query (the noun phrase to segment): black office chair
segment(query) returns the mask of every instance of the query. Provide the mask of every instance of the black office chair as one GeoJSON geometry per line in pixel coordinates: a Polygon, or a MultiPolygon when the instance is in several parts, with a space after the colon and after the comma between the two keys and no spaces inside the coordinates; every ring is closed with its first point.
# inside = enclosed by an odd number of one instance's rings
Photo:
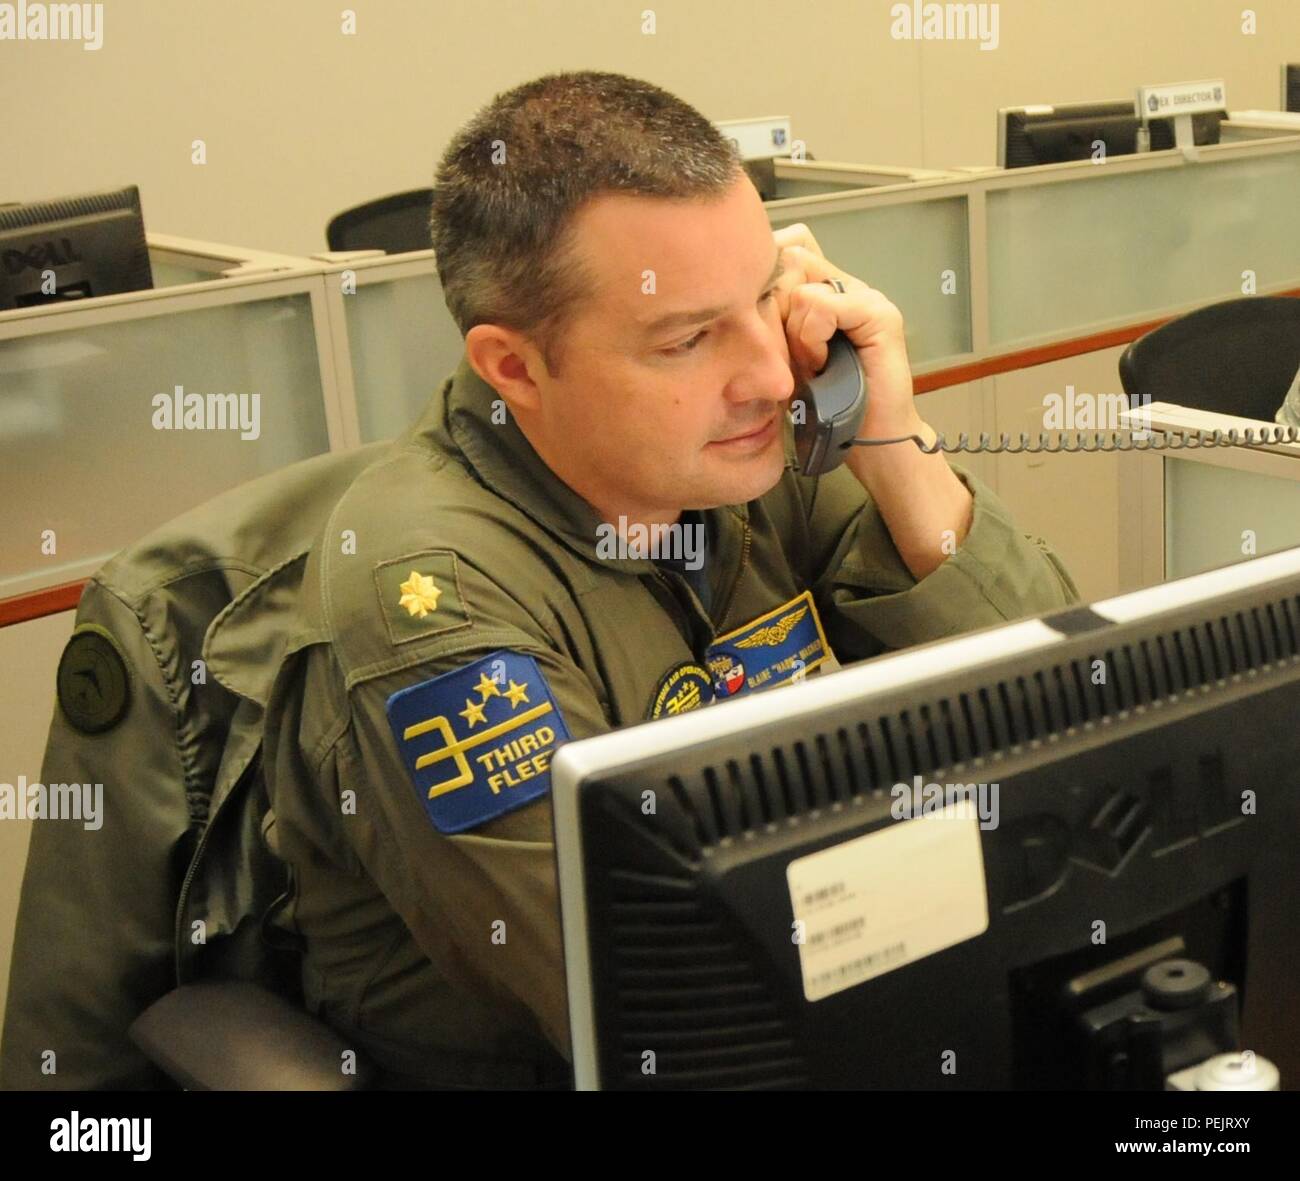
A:
{"type": "Polygon", "coordinates": [[[1191,312],[1160,327],[1129,344],[1118,366],[1124,390],[1131,400],[1162,402],[1272,423],[1300,366],[1300,297],[1248,297],[1219,303],[1191,312]]]}
{"type": "Polygon", "coordinates": [[[431,248],[430,219],[432,188],[423,188],[385,196],[341,212],[328,223],[326,234],[329,250],[334,251],[380,249],[389,254],[394,254],[431,248]]]}

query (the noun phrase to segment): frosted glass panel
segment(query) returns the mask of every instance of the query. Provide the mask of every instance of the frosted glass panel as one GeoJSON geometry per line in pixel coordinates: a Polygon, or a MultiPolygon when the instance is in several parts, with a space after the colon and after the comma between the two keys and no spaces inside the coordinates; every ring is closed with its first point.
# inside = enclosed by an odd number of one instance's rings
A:
{"type": "MultiPolygon", "coordinates": [[[[824,253],[834,264],[882,291],[904,313],[909,359],[914,365],[971,351],[969,263],[966,202],[965,197],[918,202],[828,214],[809,214],[796,219],[809,225],[824,253]],[[955,273],[955,294],[944,295],[942,288],[944,270],[955,273]]],[[[793,219],[773,220],[774,229],[793,223],[793,219]]]]}
{"type": "Polygon", "coordinates": [[[1296,480],[1232,470],[1190,460],[1164,459],[1165,494],[1166,578],[1172,579],[1227,565],[1263,554],[1300,545],[1300,461],[1296,462],[1296,480]],[[1254,531],[1256,554],[1242,553],[1244,530],[1254,531]]]}
{"type": "Polygon", "coordinates": [[[169,262],[165,262],[151,256],[151,272],[154,289],[199,282],[210,281],[220,276],[210,270],[201,270],[195,267],[169,262]]]}
{"type": "Polygon", "coordinates": [[[424,275],[358,286],[355,294],[344,296],[361,437],[363,442],[393,437],[419,417],[432,394],[457,367],[463,353],[463,339],[444,302],[436,275],[424,275]]]}
{"type": "Polygon", "coordinates": [[[991,342],[997,345],[1080,330],[1103,321],[1144,314],[1176,305],[1240,297],[1244,270],[1254,270],[1258,288],[1300,282],[1300,156],[1300,152],[1134,173],[1103,175],[1104,164],[1077,180],[988,192],[987,205],[991,342]]]}
{"type": "Polygon", "coordinates": [[[45,586],[68,580],[60,569],[92,559],[100,562],[162,523],[223,490],[329,447],[309,296],[298,295],[0,341],[0,503],[5,507],[0,534],[0,597],[12,592],[16,579],[37,574],[45,586]],[[166,394],[175,406],[175,389],[203,396],[203,429],[155,429],[155,395],[166,394]],[[239,429],[221,428],[214,394],[246,395],[220,405],[246,411],[239,429]],[[57,553],[42,554],[42,533],[52,529],[57,553]]]}

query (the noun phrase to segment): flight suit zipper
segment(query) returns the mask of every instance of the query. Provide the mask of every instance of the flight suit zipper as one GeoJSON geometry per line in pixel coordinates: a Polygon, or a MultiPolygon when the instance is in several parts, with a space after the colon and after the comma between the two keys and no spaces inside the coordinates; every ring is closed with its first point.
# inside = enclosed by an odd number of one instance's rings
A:
{"type": "Polygon", "coordinates": [[[723,608],[719,615],[719,619],[725,621],[736,596],[747,565],[751,540],[751,531],[748,521],[743,521],[742,546],[740,560],[736,575],[729,591],[723,608]]]}
{"type": "MultiPolygon", "coordinates": [[[[668,589],[679,606],[683,603],[677,585],[684,587],[694,614],[694,621],[687,619],[687,631],[693,633],[695,629],[694,622],[703,622],[707,628],[708,641],[702,647],[706,650],[718,633],[719,629],[710,612],[706,611],[697,593],[685,578],[656,568],[654,574],[668,589]]],[[[718,620],[725,620],[738,592],[748,559],[751,542],[751,531],[748,522],[744,522],[739,566],[728,592],[722,611],[718,615],[718,620]]],[[[695,641],[689,644],[697,660],[704,661],[704,652],[695,641]]]]}

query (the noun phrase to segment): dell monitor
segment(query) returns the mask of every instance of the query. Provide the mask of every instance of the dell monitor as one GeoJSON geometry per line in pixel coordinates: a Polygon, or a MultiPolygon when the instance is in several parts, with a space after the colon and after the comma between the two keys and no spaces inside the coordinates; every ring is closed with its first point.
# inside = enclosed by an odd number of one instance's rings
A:
{"type": "Polygon", "coordinates": [[[1287,63],[1282,68],[1282,84],[1281,107],[1285,112],[1300,113],[1300,63],[1287,63]]]}
{"type": "MultiPolygon", "coordinates": [[[[1135,154],[1141,121],[1136,114],[1133,100],[1122,102],[1082,103],[1003,108],[998,111],[998,167],[1011,168],[1093,159],[1097,143],[1104,144],[1106,157],[1135,154]]],[[[1221,112],[1210,112],[1193,116],[1194,142],[1198,145],[1217,144],[1220,139],[1221,112]]],[[[1174,136],[1170,119],[1157,119],[1150,122],[1151,150],[1166,150],[1174,147],[1174,136]]]]}
{"type": "Polygon", "coordinates": [[[148,289],[153,285],[139,193],[135,185],[113,191],[0,207],[0,311],[148,289]]]}
{"type": "Polygon", "coordinates": [[[553,762],[553,807],[575,1078],[578,1088],[1207,1089],[1226,1054],[1258,1080],[1300,1081],[1300,934],[1296,856],[1300,826],[1300,549],[1294,549],[1108,600],[997,626],[560,747],[553,762]]]}

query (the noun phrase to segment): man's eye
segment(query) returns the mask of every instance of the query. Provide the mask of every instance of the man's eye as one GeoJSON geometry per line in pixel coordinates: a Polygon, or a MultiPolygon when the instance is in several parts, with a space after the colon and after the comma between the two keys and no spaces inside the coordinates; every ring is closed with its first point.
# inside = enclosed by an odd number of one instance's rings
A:
{"type": "Polygon", "coordinates": [[[666,354],[672,356],[683,355],[693,350],[702,338],[707,335],[707,330],[702,330],[690,339],[677,346],[662,350],[666,354]]]}
{"type": "MultiPolygon", "coordinates": [[[[661,350],[665,355],[674,356],[684,355],[694,350],[701,340],[708,334],[707,330],[703,330],[681,344],[667,349],[661,350]]],[[[776,287],[774,286],[760,297],[760,303],[766,302],[775,295],[776,287]]]]}

